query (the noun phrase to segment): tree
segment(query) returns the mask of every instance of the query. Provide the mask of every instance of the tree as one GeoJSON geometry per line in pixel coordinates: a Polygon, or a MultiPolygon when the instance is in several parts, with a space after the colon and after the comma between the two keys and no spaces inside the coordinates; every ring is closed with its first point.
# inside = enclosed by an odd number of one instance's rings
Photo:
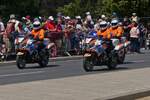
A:
{"type": "Polygon", "coordinates": [[[63,12],[65,16],[66,15],[73,17],[81,14],[82,10],[81,4],[81,0],[74,0],[74,1],[68,4],[69,5],[65,5],[62,7],[60,7],[56,10],[59,12],[63,12]]]}
{"type": "Polygon", "coordinates": [[[15,0],[15,3],[14,0],[0,0],[0,15],[8,17],[11,13],[17,14],[21,16],[29,15],[33,16],[44,15],[48,16],[51,15],[55,16],[58,11],[64,12],[63,13],[66,15],[72,16],[73,17],[77,15],[85,16],[85,12],[90,11],[92,15],[94,15],[95,18],[99,17],[102,14],[106,14],[107,16],[111,16],[112,12],[117,12],[120,17],[127,16],[125,15],[130,16],[132,12],[138,12],[136,13],[140,16],[149,16],[150,14],[150,0],[24,0],[26,1],[19,0],[15,0]]]}

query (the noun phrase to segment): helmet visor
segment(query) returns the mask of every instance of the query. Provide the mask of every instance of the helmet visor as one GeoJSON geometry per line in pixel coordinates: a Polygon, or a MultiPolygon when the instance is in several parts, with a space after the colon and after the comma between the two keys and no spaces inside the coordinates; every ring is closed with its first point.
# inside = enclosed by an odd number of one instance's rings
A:
{"type": "Polygon", "coordinates": [[[100,29],[101,28],[107,27],[107,24],[104,24],[100,25],[100,29]]]}
{"type": "Polygon", "coordinates": [[[39,29],[40,28],[40,24],[38,25],[33,25],[33,29],[39,29]]]}
{"type": "Polygon", "coordinates": [[[112,26],[115,26],[119,23],[111,23],[112,26]]]}

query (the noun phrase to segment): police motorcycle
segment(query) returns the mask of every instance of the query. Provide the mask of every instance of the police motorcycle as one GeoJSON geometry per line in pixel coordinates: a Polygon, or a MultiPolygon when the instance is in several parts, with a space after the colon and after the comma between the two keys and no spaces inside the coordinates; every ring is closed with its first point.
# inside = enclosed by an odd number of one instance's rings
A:
{"type": "Polygon", "coordinates": [[[113,49],[111,42],[111,40],[105,40],[101,37],[100,39],[97,35],[94,34],[93,38],[95,39],[89,43],[88,42],[88,46],[86,46],[86,47],[83,54],[83,67],[86,72],[89,72],[94,70],[94,66],[100,66],[105,65],[110,69],[115,69],[117,65],[117,53],[115,49],[113,49]]]}
{"type": "Polygon", "coordinates": [[[41,45],[41,41],[37,41],[33,39],[33,36],[29,36],[28,38],[24,39],[24,41],[20,44],[18,49],[16,51],[17,55],[16,60],[17,67],[20,69],[22,69],[26,67],[26,64],[34,63],[38,63],[41,67],[46,67],[48,65],[49,57],[49,53],[50,49],[49,51],[50,48],[49,41],[48,39],[44,39],[43,41],[43,45],[41,45]],[[38,49],[41,48],[40,50],[38,49]]]}

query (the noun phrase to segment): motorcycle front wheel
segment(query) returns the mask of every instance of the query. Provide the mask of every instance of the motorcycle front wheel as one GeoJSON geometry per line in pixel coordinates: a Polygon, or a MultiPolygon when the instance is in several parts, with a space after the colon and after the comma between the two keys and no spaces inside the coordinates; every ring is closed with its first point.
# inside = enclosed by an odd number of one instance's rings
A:
{"type": "Polygon", "coordinates": [[[18,56],[18,54],[16,59],[17,67],[20,69],[24,69],[26,65],[26,63],[25,59],[21,56],[18,56]]]}
{"type": "Polygon", "coordinates": [[[115,69],[116,69],[118,62],[117,54],[114,52],[112,52],[110,57],[109,58],[107,65],[110,70],[115,69]]]}
{"type": "Polygon", "coordinates": [[[86,72],[90,72],[94,70],[94,65],[92,59],[89,57],[84,57],[83,60],[83,67],[86,72]]]}
{"type": "Polygon", "coordinates": [[[123,50],[121,54],[118,54],[118,62],[119,64],[123,64],[125,59],[125,49],[124,52],[123,50]]]}
{"type": "Polygon", "coordinates": [[[46,56],[46,54],[42,56],[41,59],[38,64],[41,66],[39,67],[47,67],[49,60],[49,55],[47,54],[46,56]]]}

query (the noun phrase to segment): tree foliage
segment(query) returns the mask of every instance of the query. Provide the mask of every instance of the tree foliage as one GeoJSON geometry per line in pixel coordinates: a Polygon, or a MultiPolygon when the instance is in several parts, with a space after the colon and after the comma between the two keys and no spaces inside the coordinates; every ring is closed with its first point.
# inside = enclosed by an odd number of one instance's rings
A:
{"type": "Polygon", "coordinates": [[[150,0],[24,0],[26,1],[20,0],[0,0],[0,15],[5,16],[7,16],[12,13],[22,16],[29,15],[35,16],[40,15],[47,15],[45,16],[52,15],[57,15],[55,14],[59,11],[64,13],[64,15],[68,15],[72,17],[79,15],[84,16],[85,12],[88,11],[89,11],[96,17],[100,16],[101,14],[105,14],[109,16],[114,12],[119,13],[117,14],[121,17],[127,15],[131,15],[132,12],[136,12],[139,16],[149,16],[150,14],[150,0]]]}

